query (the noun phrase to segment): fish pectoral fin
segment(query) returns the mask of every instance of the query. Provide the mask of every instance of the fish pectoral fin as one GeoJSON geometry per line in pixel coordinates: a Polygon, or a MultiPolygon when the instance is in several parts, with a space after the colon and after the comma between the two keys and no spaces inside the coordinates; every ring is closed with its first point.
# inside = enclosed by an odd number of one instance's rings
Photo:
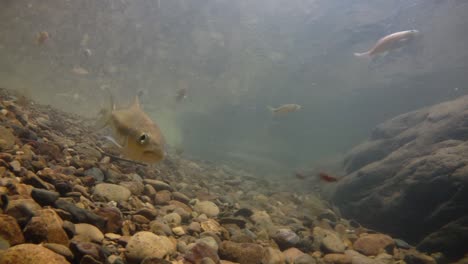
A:
{"type": "Polygon", "coordinates": [[[119,148],[122,148],[120,149],[124,148],[123,146],[116,141],[113,137],[109,136],[103,136],[103,138],[109,141],[119,148]]]}

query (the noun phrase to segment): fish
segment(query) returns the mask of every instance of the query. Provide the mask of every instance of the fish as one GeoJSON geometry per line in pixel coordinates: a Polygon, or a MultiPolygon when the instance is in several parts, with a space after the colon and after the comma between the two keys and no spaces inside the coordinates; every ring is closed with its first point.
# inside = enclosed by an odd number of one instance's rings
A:
{"type": "Polygon", "coordinates": [[[39,32],[36,36],[36,41],[38,45],[42,45],[43,44],[50,38],[50,34],[46,31],[43,31],[39,32]]]}
{"type": "Polygon", "coordinates": [[[182,100],[187,98],[187,90],[186,88],[182,88],[178,90],[177,89],[176,98],[176,102],[178,102],[182,101],[182,100]]]}
{"type": "Polygon", "coordinates": [[[300,180],[305,180],[307,177],[304,172],[300,171],[295,171],[294,174],[295,177],[300,180]]]}
{"type": "Polygon", "coordinates": [[[379,39],[373,47],[369,50],[365,52],[361,53],[353,53],[357,57],[371,57],[377,54],[386,52],[393,49],[397,48],[402,46],[398,44],[403,44],[415,36],[419,34],[419,30],[407,30],[393,33],[379,39]]]}
{"type": "Polygon", "coordinates": [[[153,164],[163,160],[166,154],[164,137],[159,127],[142,109],[139,102],[139,97],[135,96],[134,102],[128,108],[116,109],[111,95],[111,105],[110,109],[103,108],[100,112],[100,116],[96,124],[96,129],[101,129],[105,127],[110,127],[113,135],[104,137],[116,145],[123,156],[127,157],[128,159],[149,164],[153,164]]]}
{"type": "Polygon", "coordinates": [[[285,104],[275,108],[274,108],[270,106],[267,108],[274,114],[283,114],[288,113],[295,112],[299,111],[302,107],[301,105],[295,104],[285,104]]]}
{"type": "Polygon", "coordinates": [[[75,67],[71,70],[72,72],[73,73],[79,75],[86,75],[90,73],[85,69],[81,67],[75,67]]]}
{"type": "Polygon", "coordinates": [[[324,172],[320,172],[318,175],[321,180],[327,182],[335,182],[339,180],[339,179],[334,176],[332,176],[329,174],[324,172]]]}

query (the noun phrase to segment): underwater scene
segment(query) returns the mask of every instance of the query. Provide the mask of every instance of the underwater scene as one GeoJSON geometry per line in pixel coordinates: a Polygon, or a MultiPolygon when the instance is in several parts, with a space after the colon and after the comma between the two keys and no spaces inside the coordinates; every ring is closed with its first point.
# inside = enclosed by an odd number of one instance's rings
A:
{"type": "Polygon", "coordinates": [[[385,264],[468,264],[468,0],[245,0],[0,0],[0,264],[385,264]]]}

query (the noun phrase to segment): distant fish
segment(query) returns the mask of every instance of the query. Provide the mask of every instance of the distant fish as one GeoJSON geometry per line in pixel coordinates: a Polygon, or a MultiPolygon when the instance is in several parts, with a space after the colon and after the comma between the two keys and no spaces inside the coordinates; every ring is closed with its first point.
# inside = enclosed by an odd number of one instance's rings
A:
{"type": "Polygon", "coordinates": [[[42,45],[50,38],[50,34],[46,31],[43,31],[39,32],[36,36],[36,40],[37,44],[42,45]]]}
{"type": "Polygon", "coordinates": [[[305,180],[307,177],[304,172],[299,171],[295,171],[294,174],[295,177],[300,180],[305,180]]]}
{"type": "Polygon", "coordinates": [[[268,109],[274,114],[282,114],[294,112],[299,111],[302,107],[301,105],[295,104],[285,104],[275,108],[269,106],[268,109]]]}
{"type": "Polygon", "coordinates": [[[86,75],[90,73],[85,69],[81,67],[75,67],[72,69],[72,73],[79,75],[86,75]]]}
{"type": "Polygon", "coordinates": [[[132,160],[150,163],[155,163],[161,161],[165,155],[163,134],[157,124],[153,122],[141,108],[137,95],[133,104],[129,107],[125,109],[120,109],[116,110],[111,96],[111,108],[101,110],[101,117],[97,124],[99,129],[107,126],[111,128],[113,133],[112,137],[104,136],[118,147],[123,155],[132,160]]]}
{"type": "Polygon", "coordinates": [[[319,174],[319,178],[323,181],[328,182],[335,182],[339,180],[339,179],[324,172],[320,172],[319,174]]]}
{"type": "Polygon", "coordinates": [[[355,56],[360,57],[364,57],[368,56],[369,57],[377,54],[386,52],[393,49],[400,47],[402,45],[398,45],[404,43],[415,36],[419,34],[419,31],[415,30],[409,30],[405,31],[402,31],[391,34],[384,37],[378,40],[376,44],[369,50],[365,52],[361,53],[354,53],[355,56]]]}
{"type": "Polygon", "coordinates": [[[187,98],[187,88],[182,88],[178,90],[177,89],[176,98],[176,102],[179,102],[186,98],[187,98]]]}

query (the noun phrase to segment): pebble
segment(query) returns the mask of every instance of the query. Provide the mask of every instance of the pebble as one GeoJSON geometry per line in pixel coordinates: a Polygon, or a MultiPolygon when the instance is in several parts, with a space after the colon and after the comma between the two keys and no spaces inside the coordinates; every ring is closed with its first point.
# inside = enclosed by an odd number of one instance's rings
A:
{"type": "Polygon", "coordinates": [[[125,254],[127,258],[130,263],[139,263],[144,259],[148,257],[153,257],[162,258],[167,255],[174,253],[176,249],[176,245],[168,238],[164,236],[159,236],[147,231],[141,231],[132,236],[127,245],[125,254]]]}
{"type": "Polygon", "coordinates": [[[351,264],[351,257],[347,255],[343,254],[331,253],[332,254],[328,254],[323,257],[323,261],[327,264],[351,264]]]}
{"type": "Polygon", "coordinates": [[[53,205],[60,195],[57,192],[51,191],[35,188],[33,188],[31,193],[31,197],[40,205],[42,206],[53,205]]]}
{"type": "Polygon", "coordinates": [[[223,241],[219,252],[219,256],[223,259],[240,263],[245,264],[261,264],[263,257],[263,247],[257,244],[251,243],[237,243],[229,241],[223,241]]]}
{"type": "Polygon", "coordinates": [[[186,232],[185,232],[184,228],[179,226],[180,227],[176,227],[172,228],[172,231],[175,235],[180,236],[185,235],[186,232]]]}
{"type": "Polygon", "coordinates": [[[285,257],[281,251],[277,249],[271,248],[273,247],[269,247],[265,249],[265,251],[264,256],[262,260],[262,264],[281,264],[285,263],[285,257]]]}
{"type": "Polygon", "coordinates": [[[118,202],[122,201],[126,201],[130,198],[131,194],[130,190],[122,186],[114,184],[106,183],[99,183],[101,184],[97,184],[95,188],[93,193],[93,197],[98,200],[105,201],[114,201],[118,202]]]}
{"type": "Polygon", "coordinates": [[[52,243],[45,243],[41,245],[45,246],[44,247],[49,249],[60,255],[64,256],[67,260],[72,261],[74,257],[74,256],[70,249],[64,245],[52,243]]]}
{"type": "Polygon", "coordinates": [[[75,224],[75,229],[76,231],[74,239],[78,239],[79,241],[88,242],[92,242],[101,243],[104,238],[104,236],[102,232],[96,227],[90,224],[82,223],[78,224],[75,224]]]}
{"type": "Polygon", "coordinates": [[[293,247],[300,241],[300,238],[296,233],[289,229],[280,229],[275,233],[274,238],[275,242],[277,243],[280,248],[280,249],[284,250],[288,248],[293,247]]]}
{"type": "Polygon", "coordinates": [[[220,211],[217,205],[210,201],[200,201],[202,202],[197,202],[193,207],[195,211],[201,214],[205,214],[209,217],[216,217],[219,213],[220,211]]]}
{"type": "Polygon", "coordinates": [[[353,245],[354,249],[359,252],[367,256],[375,256],[384,251],[390,252],[394,249],[395,244],[394,240],[390,237],[386,235],[382,234],[366,234],[368,235],[363,235],[357,239],[353,245]]]}
{"type": "Polygon", "coordinates": [[[144,179],[143,182],[152,186],[156,191],[160,191],[164,190],[173,191],[173,188],[168,184],[162,181],[150,179],[144,179]]]}
{"type": "Polygon", "coordinates": [[[218,255],[216,250],[215,250],[207,244],[202,242],[200,243],[196,243],[188,246],[188,250],[187,248],[185,255],[184,253],[184,259],[188,261],[190,262],[188,263],[202,263],[207,258],[214,262],[215,263],[219,263],[220,259],[218,255]]]}
{"type": "Polygon", "coordinates": [[[182,220],[181,216],[179,214],[175,213],[171,213],[166,215],[162,218],[166,221],[167,225],[168,224],[171,226],[177,226],[181,224],[182,220]]]}
{"type": "Polygon", "coordinates": [[[345,246],[341,239],[339,238],[337,234],[333,233],[329,233],[324,237],[322,241],[322,245],[325,251],[325,252],[332,253],[343,253],[345,250],[345,246]]]}

